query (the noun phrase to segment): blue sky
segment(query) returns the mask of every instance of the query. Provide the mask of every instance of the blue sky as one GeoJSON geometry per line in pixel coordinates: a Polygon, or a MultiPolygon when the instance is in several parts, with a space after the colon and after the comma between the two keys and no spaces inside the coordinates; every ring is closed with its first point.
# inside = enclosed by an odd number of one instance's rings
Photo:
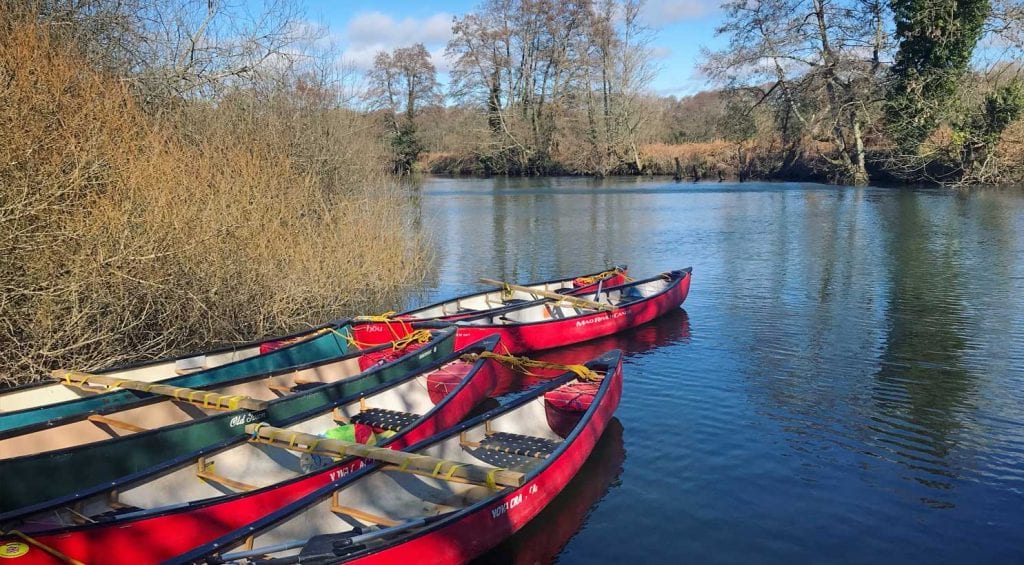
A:
{"type": "MultiPolygon", "coordinates": [[[[471,11],[478,5],[477,1],[420,2],[409,0],[399,0],[383,2],[343,2],[327,0],[310,0],[305,3],[308,18],[325,24],[333,41],[344,51],[344,59],[362,71],[368,68],[375,52],[422,42],[432,54],[435,64],[443,74],[446,66],[442,56],[449,37],[452,17],[471,11]]],[[[647,0],[644,9],[644,18],[654,31],[653,47],[658,57],[659,73],[651,87],[659,94],[682,96],[692,94],[709,88],[696,70],[702,46],[715,46],[721,41],[714,38],[714,29],[720,18],[717,0],[647,0]]]]}

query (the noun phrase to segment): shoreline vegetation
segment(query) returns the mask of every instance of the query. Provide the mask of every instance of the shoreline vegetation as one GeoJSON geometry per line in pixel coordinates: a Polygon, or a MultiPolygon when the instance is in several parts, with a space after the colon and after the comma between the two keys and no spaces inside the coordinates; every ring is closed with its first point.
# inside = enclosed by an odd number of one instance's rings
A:
{"type": "Polygon", "coordinates": [[[677,99],[652,92],[656,75],[690,71],[661,68],[642,0],[486,0],[454,19],[443,56],[418,43],[379,52],[366,73],[348,67],[324,28],[307,19],[298,0],[270,0],[257,6],[210,0],[0,0],[0,364],[0,383],[34,381],[51,368],[93,369],[299,330],[340,316],[379,311],[432,275],[433,260],[416,199],[400,181],[410,171],[491,176],[664,174],[686,179],[796,179],[848,184],[905,182],[953,185],[1014,183],[1024,179],[1024,0],[729,0],[722,4],[721,50],[704,52],[699,69],[708,91],[677,99]],[[439,56],[448,72],[438,77],[439,56]]]}
{"type": "Polygon", "coordinates": [[[412,284],[422,281],[430,266],[429,246],[416,227],[411,201],[386,169],[387,149],[372,134],[373,120],[338,105],[329,74],[284,65],[253,76],[230,74],[234,64],[249,65],[253,54],[239,54],[236,62],[212,54],[198,67],[143,68],[119,48],[146,49],[142,40],[124,45],[140,28],[102,29],[93,24],[127,25],[126,20],[96,19],[89,13],[42,12],[33,4],[0,15],[0,234],[0,383],[15,384],[38,379],[54,368],[95,369],[119,363],[194,351],[307,328],[339,317],[391,304],[412,284]]]}
{"type": "Polygon", "coordinates": [[[698,69],[707,80],[705,92],[681,98],[654,95],[649,88],[658,66],[652,46],[653,32],[644,23],[642,2],[596,2],[588,7],[492,1],[457,19],[446,53],[452,76],[447,105],[427,107],[396,104],[387,109],[400,120],[405,141],[414,133],[420,144],[395,143],[398,152],[413,150],[419,170],[435,174],[490,175],[672,175],[677,177],[821,181],[836,184],[932,184],[950,186],[1014,184],[1024,180],[1024,2],[1017,0],[771,0],[722,2],[722,20],[716,31],[724,47],[704,51],[698,69]]]}

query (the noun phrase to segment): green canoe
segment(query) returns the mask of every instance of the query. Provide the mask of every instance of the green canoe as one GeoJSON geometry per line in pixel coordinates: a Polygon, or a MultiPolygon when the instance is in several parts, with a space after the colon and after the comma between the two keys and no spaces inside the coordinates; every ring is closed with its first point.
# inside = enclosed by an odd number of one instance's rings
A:
{"type": "MultiPolygon", "coordinates": [[[[242,359],[205,370],[156,381],[162,384],[195,389],[205,389],[250,375],[282,370],[344,355],[349,352],[349,342],[344,338],[351,335],[351,321],[346,320],[303,334],[297,334],[298,341],[264,354],[242,359]],[[311,337],[301,340],[305,334],[311,337]]],[[[7,437],[50,425],[68,418],[83,418],[90,414],[101,413],[148,399],[153,396],[141,392],[125,390],[83,397],[36,407],[0,413],[0,437],[7,437]]],[[[97,374],[119,375],[120,371],[111,369],[97,374]]]]}
{"type": "MultiPolygon", "coordinates": [[[[432,329],[432,339],[420,348],[393,361],[376,365],[352,377],[309,387],[269,401],[263,411],[238,410],[202,415],[197,419],[66,449],[0,460],[0,474],[4,479],[0,484],[0,523],[58,506],[70,505],[74,502],[186,464],[195,464],[197,458],[246,440],[245,425],[254,422],[266,422],[274,426],[284,427],[358,396],[361,392],[384,383],[393,382],[419,371],[454,351],[455,326],[432,329]]],[[[292,374],[299,370],[340,361],[334,359],[282,371],[271,371],[246,379],[252,381],[272,375],[292,374]]],[[[348,362],[362,356],[365,352],[356,351],[343,357],[348,362]]]]}

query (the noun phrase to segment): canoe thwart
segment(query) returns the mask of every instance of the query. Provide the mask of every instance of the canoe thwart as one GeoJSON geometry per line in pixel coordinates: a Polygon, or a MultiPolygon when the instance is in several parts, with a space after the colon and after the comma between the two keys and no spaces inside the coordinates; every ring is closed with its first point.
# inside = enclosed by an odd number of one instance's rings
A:
{"type": "Polygon", "coordinates": [[[147,431],[149,429],[140,426],[112,418],[96,414],[87,417],[87,420],[96,424],[109,426],[111,428],[116,428],[135,433],[147,431]]]}
{"type": "Polygon", "coordinates": [[[205,457],[201,457],[197,460],[196,473],[197,477],[222,485],[237,491],[246,492],[258,489],[258,487],[222,476],[216,473],[213,461],[207,461],[205,457]]]}
{"type": "Polygon", "coordinates": [[[353,507],[342,505],[339,499],[339,493],[335,492],[332,498],[331,511],[338,514],[343,514],[364,522],[385,527],[391,527],[399,525],[402,522],[385,517],[373,514],[353,507]]]}
{"type": "Polygon", "coordinates": [[[240,395],[226,395],[213,392],[133,380],[69,370],[57,370],[50,373],[53,378],[68,386],[74,386],[86,391],[103,392],[116,388],[133,390],[170,397],[175,400],[190,403],[201,407],[226,410],[246,409],[255,411],[266,409],[267,402],[240,395]]]}
{"type": "Polygon", "coordinates": [[[328,439],[317,436],[259,424],[248,424],[245,430],[251,435],[250,442],[275,446],[290,450],[304,452],[313,452],[335,456],[353,456],[395,465],[398,470],[411,472],[443,480],[464,481],[483,484],[495,489],[508,486],[519,487],[524,483],[524,473],[468,463],[455,462],[433,457],[397,451],[390,449],[333,439],[328,439]]]}
{"type": "Polygon", "coordinates": [[[493,279],[485,278],[481,278],[480,282],[501,287],[524,292],[562,302],[578,307],[595,310],[612,311],[616,309],[614,306],[577,297],[520,285],[513,284],[493,279]]]}

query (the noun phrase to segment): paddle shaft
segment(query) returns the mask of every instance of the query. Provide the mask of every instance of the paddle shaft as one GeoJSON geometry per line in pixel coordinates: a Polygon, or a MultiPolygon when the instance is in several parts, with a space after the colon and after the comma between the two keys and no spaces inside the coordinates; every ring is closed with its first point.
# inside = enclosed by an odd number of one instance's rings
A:
{"type": "Polygon", "coordinates": [[[583,308],[606,311],[611,311],[616,310],[614,306],[580,298],[579,297],[569,296],[550,291],[537,289],[525,286],[508,283],[493,279],[485,278],[481,278],[480,282],[497,286],[500,286],[563,302],[583,308]]]}
{"type": "Polygon", "coordinates": [[[211,408],[235,410],[240,408],[255,411],[266,409],[267,402],[244,396],[219,394],[219,393],[145,382],[102,375],[98,375],[72,370],[57,370],[52,372],[51,377],[65,384],[89,390],[89,385],[101,385],[107,388],[119,388],[166,396],[177,400],[211,408]]]}
{"type": "Polygon", "coordinates": [[[251,435],[250,442],[267,444],[295,451],[323,453],[328,455],[353,456],[396,465],[398,470],[428,475],[443,480],[461,480],[488,485],[497,488],[504,486],[520,487],[524,481],[524,474],[508,470],[446,460],[428,456],[398,451],[387,448],[367,446],[363,444],[333,439],[326,439],[315,435],[292,431],[259,424],[248,424],[245,431],[251,435]]]}

